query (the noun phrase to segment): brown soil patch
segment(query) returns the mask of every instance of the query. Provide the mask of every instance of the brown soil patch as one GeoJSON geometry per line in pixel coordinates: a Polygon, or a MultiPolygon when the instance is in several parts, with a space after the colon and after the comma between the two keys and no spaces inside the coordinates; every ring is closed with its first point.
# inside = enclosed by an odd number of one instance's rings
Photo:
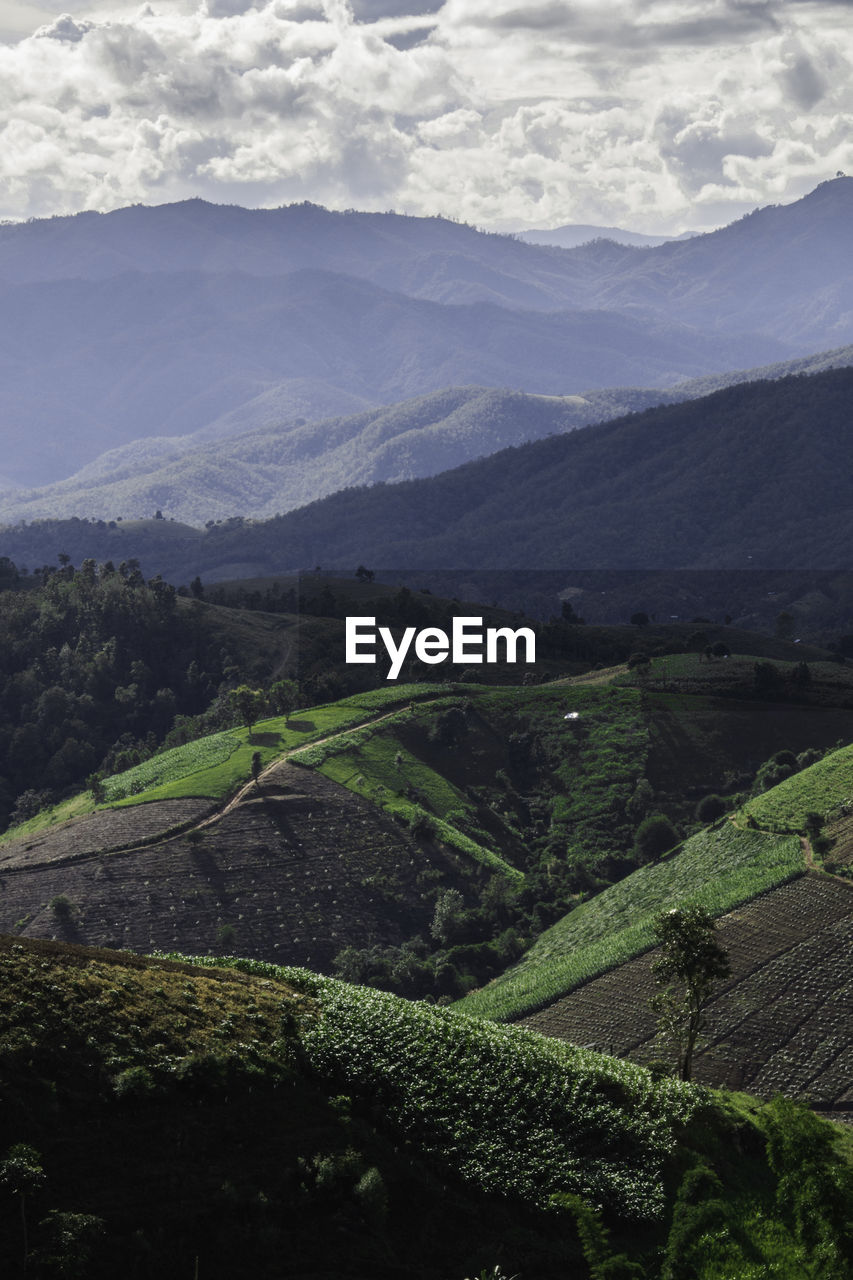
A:
{"type": "MultiPolygon", "coordinates": [[[[708,1009],[707,1045],[695,1060],[695,1078],[702,1083],[741,1089],[766,1098],[778,1091],[807,1098],[820,1108],[850,1110],[853,1105],[853,972],[849,966],[853,947],[853,889],[838,880],[811,872],[723,917],[718,923],[720,941],[728,949],[732,975],[708,1009]]],[[[655,1041],[655,1022],[647,1003],[655,988],[650,966],[656,953],[652,951],[591,982],[523,1022],[532,1029],[596,1049],[645,1061],[666,1056],[655,1041]]]]}
{"type": "Polygon", "coordinates": [[[41,863],[57,863],[97,853],[105,853],[142,844],[194,823],[210,811],[210,801],[198,797],[162,801],[93,813],[0,845],[0,873],[17,868],[30,868],[41,863]]]}
{"type": "MultiPolygon", "coordinates": [[[[176,950],[202,954],[236,954],[329,971],[334,957],[342,947],[396,944],[429,925],[433,907],[419,885],[420,873],[437,869],[444,883],[459,884],[459,862],[452,854],[416,843],[402,827],[365,801],[313,771],[281,761],[264,772],[260,790],[252,784],[216,819],[184,834],[122,852],[91,851],[88,855],[0,872],[0,932],[143,952],[176,950]],[[69,900],[70,911],[59,911],[50,904],[61,895],[69,900]]],[[[106,814],[142,815],[146,806],[106,814]]]]}

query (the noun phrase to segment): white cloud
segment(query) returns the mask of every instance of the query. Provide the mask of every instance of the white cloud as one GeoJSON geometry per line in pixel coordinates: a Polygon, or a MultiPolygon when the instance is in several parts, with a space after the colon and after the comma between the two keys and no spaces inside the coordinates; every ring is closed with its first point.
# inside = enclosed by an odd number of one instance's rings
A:
{"type": "MultiPolygon", "coordinates": [[[[445,212],[484,225],[614,222],[650,230],[721,221],[767,200],[793,198],[839,168],[853,168],[849,124],[853,111],[853,46],[847,6],[814,0],[608,0],[306,0],[91,0],[77,10],[40,0],[27,38],[0,47],[0,216],[26,216],[202,195],[214,200],[270,205],[305,198],[337,207],[399,208],[418,213],[445,212]]],[[[22,6],[0,2],[0,30],[21,32],[22,6]]]]}

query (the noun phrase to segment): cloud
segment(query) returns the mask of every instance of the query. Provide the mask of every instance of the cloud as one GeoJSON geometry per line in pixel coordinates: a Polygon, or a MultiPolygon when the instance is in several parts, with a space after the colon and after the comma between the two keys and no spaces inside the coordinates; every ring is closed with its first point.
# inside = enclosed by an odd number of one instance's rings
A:
{"type": "Polygon", "coordinates": [[[34,34],[34,38],[54,39],[76,43],[83,39],[86,33],[93,28],[94,24],[86,21],[76,23],[70,14],[64,13],[50,23],[38,28],[34,34]]]}
{"type": "Polygon", "coordinates": [[[573,221],[667,230],[734,217],[759,203],[795,195],[839,169],[852,169],[853,49],[848,5],[819,0],[589,0],[305,0],[92,0],[72,16],[42,0],[38,32],[0,50],[0,216],[28,216],[197,196],[262,206],[304,199],[332,205],[452,214],[484,226],[551,225],[573,221]]]}
{"type": "Polygon", "coordinates": [[[349,0],[355,17],[361,21],[372,22],[382,19],[395,17],[418,16],[437,14],[445,0],[349,0]]]}

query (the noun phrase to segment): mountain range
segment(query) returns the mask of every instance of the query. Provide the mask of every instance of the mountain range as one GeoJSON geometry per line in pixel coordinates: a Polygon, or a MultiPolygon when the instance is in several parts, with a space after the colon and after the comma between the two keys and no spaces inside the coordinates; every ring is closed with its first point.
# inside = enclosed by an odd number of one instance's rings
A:
{"type": "Polygon", "coordinates": [[[265,518],[299,507],[346,487],[430,476],[506,447],[573,430],[659,405],[697,398],[726,385],[811,372],[853,364],[853,346],[821,354],[754,369],[689,379],[670,389],[623,387],[592,390],[581,396],[542,396],[483,387],[453,388],[356,414],[322,418],[318,421],[280,420],[277,393],[266,394],[214,424],[186,436],[145,438],[106,453],[65,481],[31,492],[6,492],[0,504],[5,521],[86,516],[102,519],[152,515],[160,509],[167,517],[199,526],[236,515],[265,518]],[[246,429],[230,435],[239,418],[246,429]]]}
{"type": "Polygon", "coordinates": [[[307,566],[413,569],[849,569],[848,531],[853,512],[853,447],[849,427],[853,369],[847,368],[735,385],[693,401],[649,409],[604,423],[512,447],[429,478],[348,488],[277,518],[262,521],[233,518],[201,530],[165,519],[120,522],[44,521],[0,531],[0,554],[27,565],[51,562],[63,550],[77,563],[85,557],[116,562],[138,556],[146,573],[161,572],[170,581],[187,582],[198,573],[206,581],[274,573],[307,566]]]}
{"type": "Polygon", "coordinates": [[[253,211],[196,201],[50,219],[0,227],[0,406],[6,483],[19,489],[62,480],[115,448],[155,438],[154,451],[169,452],[169,441],[201,431],[216,439],[262,425],[298,426],[333,415],[347,415],[456,386],[479,386],[565,397],[614,386],[669,387],[688,378],[794,358],[853,342],[853,317],[849,309],[853,178],[838,178],[791,205],[763,209],[719,231],[643,249],[600,240],[571,250],[529,244],[440,219],[419,219],[390,214],[333,213],[311,205],[253,211]]]}

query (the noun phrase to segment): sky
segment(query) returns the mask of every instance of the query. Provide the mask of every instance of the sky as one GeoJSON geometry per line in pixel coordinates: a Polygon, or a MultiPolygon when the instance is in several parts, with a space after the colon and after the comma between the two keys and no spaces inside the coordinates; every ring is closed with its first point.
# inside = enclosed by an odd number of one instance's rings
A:
{"type": "Polygon", "coordinates": [[[486,229],[509,230],[587,223],[664,234],[719,226],[761,205],[790,202],[841,170],[853,174],[853,0],[398,0],[82,0],[76,9],[52,0],[0,0],[0,218],[16,219],[201,197],[216,202],[266,208],[306,200],[327,206],[453,217],[486,229]]]}

